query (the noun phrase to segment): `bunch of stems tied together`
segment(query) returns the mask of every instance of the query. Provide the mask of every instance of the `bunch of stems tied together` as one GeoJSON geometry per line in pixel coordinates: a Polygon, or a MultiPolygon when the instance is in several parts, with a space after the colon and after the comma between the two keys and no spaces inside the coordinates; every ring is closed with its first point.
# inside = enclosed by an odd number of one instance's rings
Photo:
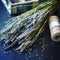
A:
{"type": "Polygon", "coordinates": [[[36,40],[37,42],[37,39],[38,35],[42,33],[44,29],[44,28],[49,16],[53,14],[57,8],[57,7],[60,3],[60,1],[54,0],[49,0],[40,4],[36,7],[31,10],[24,13],[18,16],[12,18],[5,22],[5,24],[6,24],[0,32],[0,33],[2,36],[1,41],[4,41],[6,45],[5,50],[7,51],[11,49],[14,49],[16,51],[22,52],[27,48],[31,46],[32,46],[32,45],[36,40]]]}

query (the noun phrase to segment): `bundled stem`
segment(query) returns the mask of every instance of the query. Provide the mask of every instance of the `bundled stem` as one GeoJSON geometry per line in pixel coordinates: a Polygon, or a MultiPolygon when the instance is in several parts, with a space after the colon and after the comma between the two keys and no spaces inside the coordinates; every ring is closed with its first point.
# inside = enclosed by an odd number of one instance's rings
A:
{"type": "Polygon", "coordinates": [[[30,46],[32,46],[32,45],[36,40],[38,36],[43,30],[49,16],[53,14],[55,11],[58,5],[58,4],[60,1],[59,2],[56,0],[50,0],[52,1],[48,1],[41,4],[33,9],[18,16],[10,19],[10,20],[7,21],[5,27],[4,27],[2,31],[1,29],[1,34],[3,35],[3,39],[5,39],[5,43],[7,40],[10,40],[6,43],[9,45],[5,48],[5,50],[9,50],[11,48],[15,48],[13,47],[17,44],[18,45],[15,50],[18,51],[22,52],[23,51],[30,46]],[[9,43],[11,44],[8,44],[9,43]]]}

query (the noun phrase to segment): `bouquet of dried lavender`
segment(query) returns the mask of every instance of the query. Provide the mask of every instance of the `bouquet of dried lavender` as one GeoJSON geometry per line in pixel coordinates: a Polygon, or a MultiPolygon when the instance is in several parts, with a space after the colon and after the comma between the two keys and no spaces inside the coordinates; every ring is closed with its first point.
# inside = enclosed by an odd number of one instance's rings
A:
{"type": "Polygon", "coordinates": [[[47,1],[43,3],[29,11],[22,14],[16,17],[14,17],[7,21],[5,27],[1,30],[1,34],[2,36],[1,40],[4,40],[7,45],[7,48],[6,46],[5,50],[14,49],[14,50],[22,52],[23,51],[30,46],[32,46],[32,44],[36,41],[38,36],[43,30],[49,16],[53,14],[55,11],[60,2],[60,1],[54,0],[49,0],[51,1],[47,1]]]}

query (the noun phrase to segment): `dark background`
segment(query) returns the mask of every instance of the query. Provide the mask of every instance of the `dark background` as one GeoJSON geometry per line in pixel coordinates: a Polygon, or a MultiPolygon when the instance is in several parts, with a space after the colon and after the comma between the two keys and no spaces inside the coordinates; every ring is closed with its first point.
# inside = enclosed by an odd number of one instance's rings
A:
{"type": "MultiPolygon", "coordinates": [[[[48,22],[45,27],[45,28],[44,32],[40,35],[39,36],[37,40],[33,45],[34,46],[30,47],[30,49],[26,51],[25,51],[22,53],[18,53],[14,51],[13,50],[8,52],[4,51],[4,49],[3,44],[0,44],[0,60],[60,60],[60,43],[56,43],[51,40],[50,34],[49,31],[50,33],[49,29],[48,22]]],[[[0,31],[5,24],[4,25],[4,21],[5,21],[12,17],[13,16],[9,14],[4,6],[0,0],[0,31]]],[[[54,15],[56,15],[60,17],[59,13],[60,15],[60,9],[58,6],[58,9],[56,11],[54,15]]],[[[41,0],[41,2],[44,2],[46,0],[41,0]]]]}

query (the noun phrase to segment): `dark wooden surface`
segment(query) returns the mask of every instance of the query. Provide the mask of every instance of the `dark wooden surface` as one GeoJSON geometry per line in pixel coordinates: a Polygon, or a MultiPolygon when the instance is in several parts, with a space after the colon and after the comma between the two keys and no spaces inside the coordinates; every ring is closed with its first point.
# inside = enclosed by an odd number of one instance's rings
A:
{"type": "MultiPolygon", "coordinates": [[[[48,23],[47,23],[45,27],[45,28],[44,32],[40,35],[39,36],[37,40],[33,45],[34,46],[30,47],[30,49],[26,51],[25,51],[22,53],[18,53],[12,50],[13,51],[6,52],[4,51],[3,44],[0,44],[0,60],[60,60],[60,43],[56,43],[51,40],[49,28],[48,23]]],[[[4,21],[5,21],[12,17],[7,11],[6,9],[1,2],[0,0],[0,31],[4,25],[4,21]]],[[[56,15],[60,14],[57,12],[60,11],[60,9],[58,8],[55,14],[56,15]]]]}

